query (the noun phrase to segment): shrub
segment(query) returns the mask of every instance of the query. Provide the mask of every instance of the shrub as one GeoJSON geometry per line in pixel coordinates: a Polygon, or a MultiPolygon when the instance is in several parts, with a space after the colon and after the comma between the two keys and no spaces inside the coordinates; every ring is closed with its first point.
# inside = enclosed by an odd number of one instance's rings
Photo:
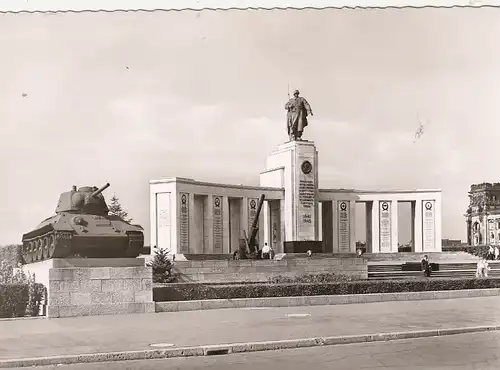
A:
{"type": "Polygon", "coordinates": [[[323,283],[344,282],[356,280],[353,277],[339,274],[329,273],[325,273],[323,274],[309,274],[293,277],[277,276],[269,278],[269,283],[275,284],[292,283],[323,283]]]}
{"type": "Polygon", "coordinates": [[[27,285],[18,283],[12,284],[4,284],[0,283],[0,318],[4,318],[19,317],[25,316],[26,311],[28,303],[29,295],[29,290],[27,285]]]}
{"type": "Polygon", "coordinates": [[[292,283],[272,284],[268,283],[244,284],[223,284],[176,283],[154,288],[153,292],[154,300],[158,302],[165,301],[182,301],[195,300],[275,297],[358,294],[379,293],[416,292],[429,291],[475,289],[500,288],[500,279],[496,278],[478,279],[470,278],[464,279],[456,278],[453,279],[392,280],[369,280],[323,283],[292,283]]]}
{"type": "Polygon", "coordinates": [[[152,267],[153,273],[153,283],[169,283],[175,281],[176,276],[173,272],[173,264],[168,258],[168,251],[164,249],[158,249],[155,253],[153,261],[147,263],[147,267],[152,267]]]}
{"type": "Polygon", "coordinates": [[[46,288],[41,284],[35,282],[35,276],[27,275],[21,269],[17,269],[3,260],[0,266],[0,317],[16,317],[28,315],[37,317],[40,305],[46,296],[46,288]]]}

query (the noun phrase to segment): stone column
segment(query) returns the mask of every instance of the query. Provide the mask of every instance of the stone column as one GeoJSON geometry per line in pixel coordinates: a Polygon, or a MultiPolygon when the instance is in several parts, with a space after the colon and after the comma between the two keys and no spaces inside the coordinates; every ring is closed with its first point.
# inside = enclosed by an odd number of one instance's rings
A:
{"type": "Polygon", "coordinates": [[[398,241],[399,237],[398,232],[398,202],[397,200],[393,200],[392,202],[391,200],[391,231],[392,235],[391,237],[392,241],[392,245],[391,250],[394,254],[398,252],[398,241]]]}
{"type": "Polygon", "coordinates": [[[280,204],[279,200],[272,200],[269,202],[270,208],[270,229],[271,233],[270,238],[271,243],[270,244],[276,253],[281,253],[282,248],[281,229],[281,225],[280,212],[281,214],[280,204]]]}
{"type": "MultiPolygon", "coordinates": [[[[241,229],[246,231],[247,235],[249,238],[248,233],[250,232],[249,227],[250,229],[249,212],[250,205],[249,203],[250,201],[248,197],[244,197],[242,201],[241,214],[241,229]]],[[[240,238],[244,238],[244,235],[242,230],[241,233],[240,238]]]]}
{"type": "Polygon", "coordinates": [[[213,194],[209,194],[206,198],[205,204],[204,227],[204,254],[214,254],[214,250],[213,221],[213,210],[214,212],[213,203],[213,194]]]}
{"type": "Polygon", "coordinates": [[[435,251],[437,252],[441,252],[442,250],[442,208],[441,195],[440,193],[437,197],[436,195],[435,204],[435,251]]]}
{"type": "Polygon", "coordinates": [[[365,212],[366,236],[366,251],[367,253],[371,253],[373,252],[372,237],[373,232],[372,228],[373,202],[365,202],[365,212]]]}
{"type": "Polygon", "coordinates": [[[471,220],[467,220],[466,222],[467,228],[467,243],[468,245],[472,245],[472,234],[471,227],[472,229],[472,224],[471,220]]]}
{"type": "Polygon", "coordinates": [[[372,202],[371,221],[371,228],[372,234],[371,232],[372,253],[380,253],[380,235],[379,231],[380,227],[380,217],[379,202],[380,201],[376,200],[372,202]]]}
{"type": "Polygon", "coordinates": [[[230,225],[229,218],[230,220],[229,198],[226,196],[222,196],[223,210],[223,246],[222,253],[225,254],[229,254],[231,249],[230,231],[229,230],[230,225]]]}
{"type": "Polygon", "coordinates": [[[332,206],[332,252],[333,254],[338,253],[339,253],[339,222],[338,213],[339,205],[339,201],[335,200],[331,202],[332,206]]]}
{"type": "Polygon", "coordinates": [[[352,253],[356,253],[356,232],[355,228],[356,222],[356,206],[355,208],[356,203],[355,201],[351,201],[349,202],[350,214],[349,224],[350,242],[350,248],[349,252],[352,253]]]}
{"type": "Polygon", "coordinates": [[[317,221],[318,229],[318,235],[317,240],[322,241],[323,241],[323,217],[322,206],[322,202],[318,202],[318,218],[317,216],[318,223],[317,221]]]}
{"type": "Polygon", "coordinates": [[[317,152],[314,143],[309,141],[292,141],[279,146],[278,150],[274,152],[267,158],[266,171],[261,174],[261,186],[283,187],[285,191],[284,205],[285,209],[285,241],[312,241],[317,240],[317,195],[318,189],[317,152]],[[282,171],[282,176],[273,176],[272,169],[282,171]]]}
{"type": "MultiPolygon", "coordinates": [[[[337,212],[337,227],[338,253],[350,253],[352,249],[353,237],[353,229],[352,227],[353,221],[352,202],[348,200],[338,200],[337,203],[336,214],[337,212]]],[[[355,239],[354,241],[354,249],[355,247],[355,239]]]]}
{"type": "Polygon", "coordinates": [[[264,243],[268,243],[268,245],[272,245],[271,240],[271,221],[270,208],[269,201],[265,200],[262,206],[261,213],[264,224],[264,236],[263,234],[264,239],[262,245],[259,247],[263,248],[264,243]]]}
{"type": "Polygon", "coordinates": [[[423,252],[423,242],[422,237],[423,233],[422,226],[423,219],[422,206],[422,200],[418,198],[415,202],[413,219],[414,239],[414,252],[423,252]]]}

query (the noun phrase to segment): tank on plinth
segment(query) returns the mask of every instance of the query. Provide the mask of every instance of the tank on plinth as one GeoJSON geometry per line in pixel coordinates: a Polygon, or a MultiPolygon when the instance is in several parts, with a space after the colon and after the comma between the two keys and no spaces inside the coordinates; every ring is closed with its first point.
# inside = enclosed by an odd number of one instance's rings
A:
{"type": "Polygon", "coordinates": [[[22,236],[22,256],[25,264],[28,264],[54,258],[70,258],[74,257],[91,258],[134,258],[139,256],[144,244],[143,228],[138,225],[133,225],[117,216],[109,215],[109,209],[102,194],[111,184],[107,183],[99,189],[94,186],[85,186],[78,189],[74,185],[71,191],[62,193],[54,215],[41,222],[37,227],[22,236]]]}

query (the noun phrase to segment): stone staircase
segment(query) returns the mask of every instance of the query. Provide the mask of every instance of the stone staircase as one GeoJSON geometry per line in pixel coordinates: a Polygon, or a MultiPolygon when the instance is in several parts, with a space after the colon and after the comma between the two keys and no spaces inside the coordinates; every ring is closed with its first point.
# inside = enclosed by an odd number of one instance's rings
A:
{"type": "Polygon", "coordinates": [[[460,251],[454,251],[452,252],[444,252],[412,253],[408,252],[390,253],[375,253],[377,254],[367,253],[363,254],[363,257],[367,259],[369,263],[377,263],[384,262],[382,263],[401,262],[419,262],[423,259],[424,255],[428,256],[431,263],[434,262],[456,262],[454,261],[463,262],[477,262],[480,258],[466,252],[460,251]]]}
{"type": "MultiPolygon", "coordinates": [[[[372,264],[368,263],[368,279],[390,279],[413,278],[419,278],[423,276],[422,271],[404,271],[404,264],[372,264]]],[[[431,277],[451,278],[452,277],[456,278],[461,277],[474,277],[476,272],[477,262],[446,262],[442,263],[434,263],[431,277]]],[[[490,272],[487,274],[491,277],[500,277],[500,261],[489,261],[490,272]]],[[[417,264],[410,266],[418,268],[417,264]]]]}

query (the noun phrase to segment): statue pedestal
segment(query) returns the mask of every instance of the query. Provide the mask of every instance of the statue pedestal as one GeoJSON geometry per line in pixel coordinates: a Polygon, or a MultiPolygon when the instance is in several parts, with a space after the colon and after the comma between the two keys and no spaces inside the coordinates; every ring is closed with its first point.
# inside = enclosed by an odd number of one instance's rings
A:
{"type": "MultiPolygon", "coordinates": [[[[283,242],[294,241],[317,241],[319,228],[318,221],[318,172],[317,168],[318,160],[318,154],[313,141],[291,141],[279,146],[277,150],[268,156],[266,164],[266,171],[262,172],[260,178],[260,186],[285,188],[285,198],[281,205],[281,224],[285,236],[283,242]]],[[[264,228],[267,234],[268,223],[266,221],[264,228]]]]}

